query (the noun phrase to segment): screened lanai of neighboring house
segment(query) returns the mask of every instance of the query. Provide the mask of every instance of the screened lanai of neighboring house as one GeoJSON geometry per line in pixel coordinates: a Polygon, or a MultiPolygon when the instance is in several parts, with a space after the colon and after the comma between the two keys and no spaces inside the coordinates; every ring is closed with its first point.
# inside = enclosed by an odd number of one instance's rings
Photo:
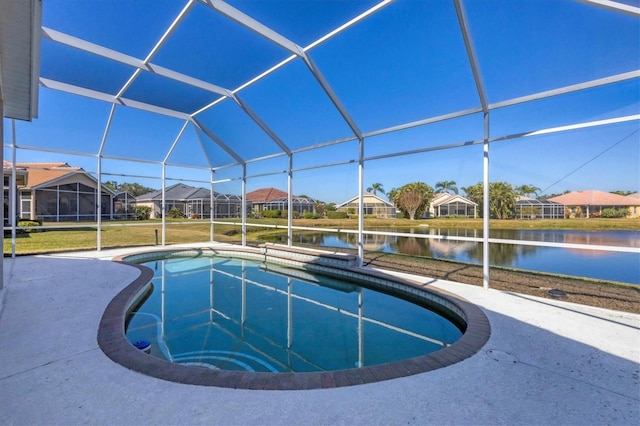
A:
{"type": "MultiPolygon", "coordinates": [[[[213,202],[213,218],[242,218],[242,211],[243,199],[238,195],[232,194],[214,193],[213,202]]],[[[250,211],[251,207],[250,202],[245,202],[246,209],[250,211]]],[[[208,214],[204,208],[202,215],[208,214]]],[[[206,215],[201,217],[207,217],[206,215]]]]}
{"type": "Polygon", "coordinates": [[[117,219],[124,218],[126,219],[134,217],[135,201],[135,196],[126,191],[124,192],[118,192],[115,194],[113,199],[114,203],[114,217],[117,219]]]}
{"type": "Polygon", "coordinates": [[[5,161],[4,165],[5,189],[5,218],[9,219],[13,215],[19,219],[58,222],[74,221],[75,222],[96,221],[98,215],[105,219],[112,219],[115,210],[114,193],[111,189],[102,184],[100,192],[95,177],[78,167],[72,167],[65,163],[15,163],[16,177],[15,185],[11,185],[13,164],[5,161]],[[11,206],[10,198],[15,199],[15,206],[11,206]],[[101,204],[100,215],[96,208],[97,204],[101,204]],[[97,203],[99,195],[103,203],[97,203]]]}
{"type": "MultiPolygon", "coordinates": [[[[293,211],[298,214],[302,214],[306,212],[312,213],[315,212],[315,200],[305,197],[301,197],[293,196],[291,199],[291,207],[293,211]]],[[[289,206],[289,201],[288,197],[280,197],[265,203],[264,208],[268,210],[288,210],[289,206]]]]}
{"type": "Polygon", "coordinates": [[[542,200],[521,196],[516,202],[514,213],[514,217],[520,219],[561,219],[565,218],[565,206],[564,204],[547,200],[542,200]]]}
{"type": "Polygon", "coordinates": [[[138,196],[135,200],[135,206],[150,207],[150,218],[163,218],[163,212],[167,212],[171,216],[170,210],[175,209],[177,214],[183,217],[196,219],[207,218],[227,218],[236,218],[241,217],[242,207],[242,198],[236,195],[212,192],[208,189],[200,187],[194,187],[180,182],[169,187],[138,196]]]}
{"type": "Polygon", "coordinates": [[[362,203],[361,205],[359,195],[336,206],[337,210],[352,214],[360,213],[360,204],[362,207],[362,214],[382,218],[396,218],[396,208],[393,204],[377,195],[367,192],[363,193],[362,203]]]}
{"type": "MultiPolygon", "coordinates": [[[[179,182],[246,199],[246,193],[261,187],[286,187],[288,208],[292,205],[294,193],[336,204],[358,193],[358,251],[362,259],[364,234],[364,187],[382,181],[388,190],[410,183],[454,179],[460,187],[483,183],[484,250],[489,248],[489,181],[542,186],[577,186],[595,177],[595,170],[608,170],[597,176],[599,186],[640,181],[638,159],[640,9],[634,1],[580,0],[467,1],[362,0],[310,2],[271,0],[94,1],[0,0],[3,157],[13,165],[11,190],[15,191],[16,163],[31,161],[64,162],[82,168],[100,184],[108,180],[138,182],[166,194],[166,188],[179,182]]],[[[246,244],[247,206],[241,205],[237,244],[246,244]]],[[[293,243],[292,207],[288,209],[288,244],[293,243]]],[[[15,218],[14,197],[7,197],[9,216],[15,218]]],[[[97,214],[97,228],[112,226],[97,214]]],[[[167,212],[168,202],[163,195],[160,210],[167,212]]],[[[104,202],[97,197],[95,209],[101,212],[104,202]]],[[[488,281],[488,250],[483,260],[488,281]]],[[[162,245],[168,227],[163,218],[162,245]]],[[[14,218],[6,229],[16,233],[14,218]]],[[[103,247],[98,231],[95,249],[103,247]]]]}
{"type": "Polygon", "coordinates": [[[457,194],[439,193],[434,196],[430,206],[429,213],[435,217],[457,217],[455,216],[476,218],[478,214],[478,204],[457,194]]]}

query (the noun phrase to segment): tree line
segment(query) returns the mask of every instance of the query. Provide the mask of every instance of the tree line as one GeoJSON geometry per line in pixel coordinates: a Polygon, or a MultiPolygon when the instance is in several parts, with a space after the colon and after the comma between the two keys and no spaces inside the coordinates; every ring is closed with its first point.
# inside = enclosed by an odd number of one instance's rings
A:
{"type": "Polygon", "coordinates": [[[147,187],[137,183],[131,183],[125,182],[120,184],[116,181],[108,181],[103,183],[105,186],[117,193],[122,192],[126,192],[136,197],[145,194],[156,191],[155,189],[147,187]]]}
{"type": "MultiPolygon", "coordinates": [[[[411,220],[422,217],[429,207],[436,193],[444,192],[458,194],[459,190],[454,180],[436,182],[435,188],[424,182],[411,182],[400,187],[389,190],[386,194],[389,200],[407,217],[411,220]]],[[[489,184],[490,202],[490,212],[492,217],[500,219],[507,218],[514,212],[516,201],[516,196],[536,193],[540,189],[529,185],[523,185],[516,188],[506,182],[494,182],[489,184]]],[[[483,182],[475,185],[461,188],[465,193],[468,199],[478,204],[479,211],[483,212],[483,182]]],[[[375,195],[379,192],[385,194],[383,186],[379,183],[374,183],[367,190],[375,195]]]]}

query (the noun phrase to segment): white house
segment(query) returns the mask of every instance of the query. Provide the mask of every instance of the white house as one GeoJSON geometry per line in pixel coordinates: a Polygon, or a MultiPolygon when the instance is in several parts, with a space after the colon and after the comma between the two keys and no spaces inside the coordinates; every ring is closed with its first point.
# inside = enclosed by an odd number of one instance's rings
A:
{"type": "MultiPolygon", "coordinates": [[[[363,195],[363,210],[364,215],[376,216],[378,218],[396,218],[396,209],[393,204],[369,192],[365,192],[363,195]]],[[[359,210],[359,197],[357,196],[336,206],[337,211],[353,212],[353,214],[357,214],[359,210]]]]}

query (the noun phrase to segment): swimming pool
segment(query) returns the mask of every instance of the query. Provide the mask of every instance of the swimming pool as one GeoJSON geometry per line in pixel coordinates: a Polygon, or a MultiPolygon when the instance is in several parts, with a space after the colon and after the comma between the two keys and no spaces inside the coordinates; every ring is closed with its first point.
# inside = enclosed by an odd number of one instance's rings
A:
{"type": "MultiPolygon", "coordinates": [[[[125,259],[146,265],[148,282],[128,291],[119,303],[121,310],[125,305],[126,342],[146,341],[150,343],[149,354],[123,348],[121,337],[116,352],[126,352],[131,356],[113,355],[101,345],[106,354],[131,368],[131,362],[152,375],[174,381],[221,386],[266,389],[298,389],[341,386],[375,381],[427,371],[457,362],[475,353],[489,337],[488,321],[477,307],[439,291],[427,290],[379,272],[353,268],[353,257],[271,247],[269,255],[266,249],[196,250],[138,254],[125,259]]],[[[104,320],[112,317],[105,312],[104,320]]]]}
{"type": "Polygon", "coordinates": [[[338,370],[386,363],[431,353],[451,345],[462,335],[462,331],[446,317],[414,303],[368,288],[322,275],[303,273],[273,264],[227,257],[196,256],[161,260],[142,263],[154,270],[153,289],[134,311],[127,328],[127,338],[131,341],[150,341],[150,354],[177,363],[196,364],[216,369],[257,372],[302,372],[338,370]]]}

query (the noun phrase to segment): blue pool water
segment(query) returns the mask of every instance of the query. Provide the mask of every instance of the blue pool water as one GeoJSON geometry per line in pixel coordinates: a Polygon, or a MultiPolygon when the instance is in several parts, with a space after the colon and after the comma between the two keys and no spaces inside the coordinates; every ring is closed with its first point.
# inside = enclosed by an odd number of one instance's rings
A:
{"type": "Polygon", "coordinates": [[[459,339],[462,333],[452,322],[437,313],[411,302],[347,282],[273,265],[244,260],[215,257],[193,257],[162,260],[146,263],[155,273],[152,292],[134,311],[127,328],[127,338],[131,341],[146,340],[151,342],[151,354],[174,362],[204,366],[215,369],[266,372],[304,372],[337,370],[380,364],[426,354],[439,350],[459,339]]]}

